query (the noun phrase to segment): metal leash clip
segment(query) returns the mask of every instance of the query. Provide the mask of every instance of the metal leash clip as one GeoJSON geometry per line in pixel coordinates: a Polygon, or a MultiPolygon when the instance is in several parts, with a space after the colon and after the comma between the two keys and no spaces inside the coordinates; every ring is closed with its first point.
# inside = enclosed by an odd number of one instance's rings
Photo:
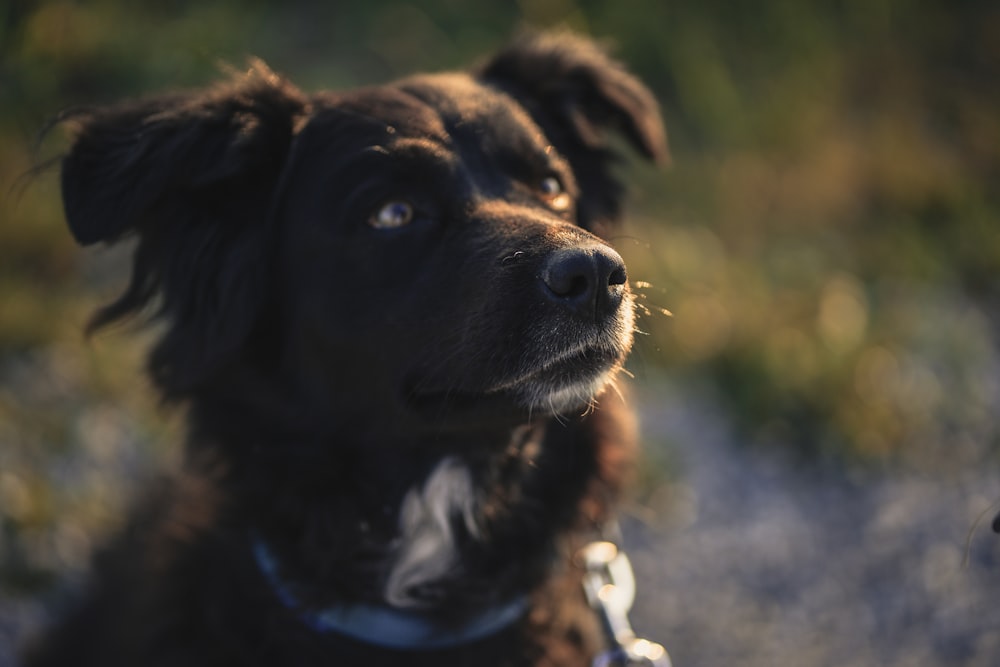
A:
{"type": "Polygon", "coordinates": [[[597,656],[593,662],[593,667],[672,667],[671,659],[662,645],[636,636],[628,617],[635,598],[635,580],[632,568],[627,556],[613,542],[598,541],[589,544],[580,550],[579,557],[586,571],[583,580],[583,586],[588,602],[601,619],[609,644],[609,649],[597,656]]]}

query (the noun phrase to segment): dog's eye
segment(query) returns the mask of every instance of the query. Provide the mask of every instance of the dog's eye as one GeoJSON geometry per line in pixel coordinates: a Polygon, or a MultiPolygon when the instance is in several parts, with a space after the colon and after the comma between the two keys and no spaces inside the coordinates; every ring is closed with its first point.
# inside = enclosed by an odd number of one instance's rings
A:
{"type": "Polygon", "coordinates": [[[538,187],[542,198],[547,202],[549,206],[555,210],[561,211],[566,210],[570,207],[571,199],[569,195],[564,189],[562,184],[559,179],[554,176],[549,176],[541,180],[538,187]]]}
{"type": "Polygon", "coordinates": [[[392,229],[404,226],[412,221],[414,217],[414,210],[412,205],[404,201],[391,201],[382,206],[368,221],[371,226],[377,229],[392,229]]]}

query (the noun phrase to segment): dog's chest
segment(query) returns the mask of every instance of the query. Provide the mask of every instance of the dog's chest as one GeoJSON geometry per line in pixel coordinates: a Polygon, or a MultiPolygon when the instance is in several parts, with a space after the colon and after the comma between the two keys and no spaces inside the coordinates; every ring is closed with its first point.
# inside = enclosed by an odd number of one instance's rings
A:
{"type": "Polygon", "coordinates": [[[455,458],[446,458],[439,463],[421,488],[412,488],[402,501],[399,518],[399,543],[396,556],[386,583],[385,598],[390,604],[400,607],[414,607],[422,604],[415,594],[428,585],[440,579],[455,567],[459,556],[456,544],[455,521],[460,520],[469,534],[475,536],[480,532],[477,523],[478,499],[470,470],[455,458]]]}

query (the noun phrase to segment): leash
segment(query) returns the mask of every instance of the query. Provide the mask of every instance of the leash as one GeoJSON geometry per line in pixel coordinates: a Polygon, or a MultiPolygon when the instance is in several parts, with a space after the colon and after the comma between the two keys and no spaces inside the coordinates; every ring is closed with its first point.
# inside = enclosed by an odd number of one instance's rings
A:
{"type": "Polygon", "coordinates": [[[635,595],[635,578],[628,556],[611,541],[595,541],[585,546],[577,555],[585,569],[583,588],[588,602],[601,621],[610,648],[595,657],[591,667],[672,667],[671,659],[662,645],[637,636],[630,624],[628,614],[632,607],[635,595]]]}

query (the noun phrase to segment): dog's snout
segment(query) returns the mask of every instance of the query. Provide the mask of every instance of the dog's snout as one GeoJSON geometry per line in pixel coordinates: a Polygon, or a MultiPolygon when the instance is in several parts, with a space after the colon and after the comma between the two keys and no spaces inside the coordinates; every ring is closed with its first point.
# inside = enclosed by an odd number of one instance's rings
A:
{"type": "Polygon", "coordinates": [[[579,316],[589,319],[601,319],[615,310],[621,301],[623,289],[627,276],[624,261],[615,251],[607,247],[592,246],[579,248],[566,248],[554,251],[544,263],[541,274],[544,290],[550,298],[579,316]]]}

